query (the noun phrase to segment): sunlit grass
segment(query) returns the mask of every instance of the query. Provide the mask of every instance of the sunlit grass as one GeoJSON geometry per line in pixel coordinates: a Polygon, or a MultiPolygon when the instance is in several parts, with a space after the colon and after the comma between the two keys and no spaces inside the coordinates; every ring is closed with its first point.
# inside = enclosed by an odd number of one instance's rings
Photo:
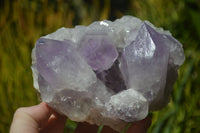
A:
{"type": "MultiPolygon", "coordinates": [[[[32,83],[31,62],[31,51],[35,42],[39,37],[50,33],[61,27],[73,27],[74,25],[81,24],[87,25],[96,20],[100,20],[120,17],[125,14],[130,15],[134,15],[144,20],[148,20],[157,26],[161,26],[171,31],[174,36],[183,44],[185,50],[186,60],[179,72],[179,78],[174,87],[171,100],[167,107],[161,110],[152,113],[152,125],[149,132],[158,133],[173,133],[184,132],[188,133],[192,132],[199,133],[200,129],[199,125],[200,121],[200,95],[199,91],[200,85],[200,30],[200,3],[196,0],[171,0],[167,1],[155,0],[130,0],[125,3],[125,2],[106,0],[91,0],[87,2],[79,0],[68,1],[64,2],[63,0],[53,1],[44,0],[40,1],[31,1],[23,0],[14,1],[4,0],[0,6],[0,90],[0,132],[5,133],[9,131],[9,127],[15,110],[19,107],[24,106],[30,106],[39,103],[37,95],[32,83]]],[[[73,132],[76,127],[76,123],[68,120],[65,130],[68,133],[73,132]]]]}

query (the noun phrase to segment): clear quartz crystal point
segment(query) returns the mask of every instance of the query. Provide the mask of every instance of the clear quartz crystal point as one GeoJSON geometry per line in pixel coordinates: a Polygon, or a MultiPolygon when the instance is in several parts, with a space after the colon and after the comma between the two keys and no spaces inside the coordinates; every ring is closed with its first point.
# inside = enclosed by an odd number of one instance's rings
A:
{"type": "Polygon", "coordinates": [[[117,131],[121,131],[131,122],[141,120],[145,118],[149,111],[158,110],[164,107],[169,101],[169,96],[175,82],[178,77],[178,69],[185,59],[184,52],[181,44],[172,36],[170,32],[156,27],[148,21],[142,21],[137,18],[129,16],[125,16],[112,22],[107,20],[95,22],[88,26],[77,26],[74,28],[60,28],[55,32],[38,39],[32,53],[32,67],[34,82],[34,86],[40,94],[41,99],[58,112],[67,116],[72,120],[80,122],[86,121],[92,124],[103,125],[109,126],[117,131]]]}

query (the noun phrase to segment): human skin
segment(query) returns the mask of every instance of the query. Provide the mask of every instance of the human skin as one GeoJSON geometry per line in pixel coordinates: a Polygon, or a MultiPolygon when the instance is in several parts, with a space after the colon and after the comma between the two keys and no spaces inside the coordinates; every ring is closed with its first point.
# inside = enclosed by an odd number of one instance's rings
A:
{"type": "MultiPolygon", "coordinates": [[[[13,119],[10,129],[10,133],[63,133],[63,129],[64,129],[67,118],[68,117],[59,114],[54,111],[44,102],[34,106],[28,107],[22,107],[16,110],[13,119]]],[[[128,128],[127,133],[145,133],[148,129],[151,123],[151,121],[149,117],[148,117],[143,120],[134,123],[128,128]]],[[[76,129],[75,133],[93,133],[97,132],[98,128],[98,126],[85,123],[79,123],[76,129]]],[[[101,132],[102,133],[118,133],[105,125],[101,132]]]]}

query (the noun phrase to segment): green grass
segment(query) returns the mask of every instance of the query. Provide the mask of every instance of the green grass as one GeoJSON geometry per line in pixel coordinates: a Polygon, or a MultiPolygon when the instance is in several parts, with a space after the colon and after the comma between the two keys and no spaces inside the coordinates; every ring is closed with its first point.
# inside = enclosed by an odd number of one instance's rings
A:
{"type": "MultiPolygon", "coordinates": [[[[39,103],[39,100],[36,92],[33,87],[32,73],[30,68],[31,64],[31,51],[35,42],[39,37],[50,33],[61,27],[73,27],[74,25],[81,24],[87,25],[96,20],[110,19],[113,20],[124,15],[133,15],[144,20],[148,20],[155,25],[171,31],[174,36],[182,43],[185,51],[186,59],[179,72],[179,78],[174,86],[170,103],[160,111],[152,112],[152,125],[148,131],[152,133],[183,133],[196,133],[200,132],[200,99],[200,94],[199,90],[200,86],[200,2],[197,0],[131,0],[124,1],[120,0],[89,0],[85,1],[77,0],[69,0],[65,2],[63,0],[53,1],[48,0],[36,1],[18,0],[14,1],[8,0],[0,1],[0,117],[0,132],[5,133],[9,131],[9,127],[15,110],[19,107],[24,106],[30,106],[39,103]]],[[[76,123],[69,120],[66,125],[65,132],[72,133],[76,127],[76,123]]]]}

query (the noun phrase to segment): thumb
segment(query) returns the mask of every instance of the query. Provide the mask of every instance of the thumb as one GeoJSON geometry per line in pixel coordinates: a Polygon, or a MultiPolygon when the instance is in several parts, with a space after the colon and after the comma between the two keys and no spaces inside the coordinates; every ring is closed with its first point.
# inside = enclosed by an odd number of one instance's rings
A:
{"type": "Polygon", "coordinates": [[[43,102],[38,105],[37,105],[30,107],[23,107],[16,110],[18,111],[15,112],[12,124],[11,123],[10,133],[28,133],[26,132],[33,133],[38,133],[39,129],[39,128],[44,127],[53,111],[48,107],[46,103],[43,102]]]}

